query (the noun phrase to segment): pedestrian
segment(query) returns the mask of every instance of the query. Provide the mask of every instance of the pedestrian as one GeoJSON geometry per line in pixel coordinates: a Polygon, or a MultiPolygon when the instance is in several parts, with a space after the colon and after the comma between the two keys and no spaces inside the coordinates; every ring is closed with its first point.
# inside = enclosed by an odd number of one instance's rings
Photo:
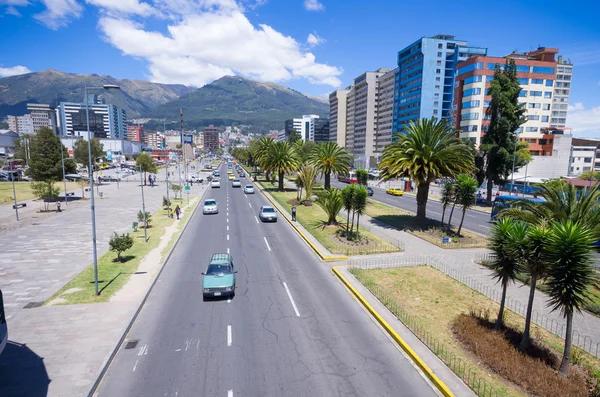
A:
{"type": "Polygon", "coordinates": [[[177,218],[178,221],[179,219],[179,215],[180,217],[181,210],[178,204],[175,209],[175,213],[177,218]]]}
{"type": "Polygon", "coordinates": [[[292,221],[296,221],[296,207],[297,206],[293,205],[291,210],[292,212],[292,221]]]}
{"type": "Polygon", "coordinates": [[[169,216],[172,220],[174,216],[173,209],[169,208],[169,216]]]}

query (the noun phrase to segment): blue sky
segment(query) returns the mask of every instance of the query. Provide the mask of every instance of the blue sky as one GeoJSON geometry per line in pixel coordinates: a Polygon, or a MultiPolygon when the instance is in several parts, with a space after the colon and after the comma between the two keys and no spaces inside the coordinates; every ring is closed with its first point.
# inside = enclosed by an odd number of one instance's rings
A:
{"type": "Polygon", "coordinates": [[[311,95],[323,96],[336,88],[347,86],[362,72],[383,67],[395,67],[396,52],[421,37],[441,33],[454,35],[474,46],[487,47],[489,55],[502,56],[514,50],[529,51],[539,46],[557,47],[565,58],[570,58],[575,65],[568,122],[578,135],[600,134],[600,24],[596,23],[600,10],[600,2],[508,0],[498,3],[464,0],[456,2],[425,0],[419,1],[379,0],[164,0],[0,0],[0,76],[52,68],[68,72],[106,74],[119,78],[149,79],[153,81],[202,85],[226,74],[238,74],[264,81],[274,81],[311,95]]]}

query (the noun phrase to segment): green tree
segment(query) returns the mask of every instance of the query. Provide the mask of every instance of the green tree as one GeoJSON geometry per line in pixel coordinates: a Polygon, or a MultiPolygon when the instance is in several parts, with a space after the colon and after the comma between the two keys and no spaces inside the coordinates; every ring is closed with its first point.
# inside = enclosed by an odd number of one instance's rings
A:
{"type": "Polygon", "coordinates": [[[347,151],[334,142],[325,142],[321,143],[318,143],[315,149],[311,154],[308,161],[318,169],[320,176],[324,176],[324,186],[326,190],[330,189],[331,185],[330,181],[331,177],[331,173],[347,175],[351,162],[351,158],[347,151]]]}
{"type": "Polygon", "coordinates": [[[109,251],[116,252],[117,256],[116,261],[122,262],[121,253],[130,249],[133,247],[134,241],[132,237],[128,233],[126,234],[118,235],[115,231],[114,234],[109,241],[109,251]]]}
{"type": "Polygon", "coordinates": [[[147,173],[153,174],[157,172],[157,166],[155,163],[153,157],[146,153],[141,153],[136,159],[136,169],[141,169],[144,174],[144,184],[146,184],[146,177],[147,173]]]}
{"type": "Polygon", "coordinates": [[[178,194],[179,196],[180,201],[182,197],[182,192],[183,190],[181,185],[173,184],[174,183],[169,183],[170,189],[175,193],[175,197],[177,197],[178,194]]]}
{"type": "Polygon", "coordinates": [[[287,142],[275,142],[270,146],[266,155],[263,160],[263,164],[265,165],[265,169],[275,171],[278,175],[279,178],[278,191],[284,191],[284,174],[287,172],[291,172],[298,169],[299,163],[294,147],[287,142]]]}
{"type": "Polygon", "coordinates": [[[287,140],[288,142],[293,144],[294,143],[298,141],[302,141],[302,138],[300,133],[296,130],[292,130],[292,131],[288,137],[287,140]]]}
{"type": "Polygon", "coordinates": [[[85,188],[88,187],[89,187],[89,179],[83,178],[78,178],[77,181],[78,186],[81,187],[82,193],[82,199],[86,198],[85,197],[85,188]]]}
{"type": "MultiPolygon", "coordinates": [[[[35,181],[62,180],[64,177],[62,173],[61,142],[59,137],[55,135],[51,129],[42,126],[36,135],[32,136],[30,143],[30,155],[29,166],[27,173],[35,181]]],[[[66,161],[65,166],[65,173],[71,173],[75,171],[72,168],[72,163],[66,161]]],[[[68,159],[68,151],[63,145],[63,153],[68,159]]]]}
{"type": "Polygon", "coordinates": [[[356,237],[360,239],[359,230],[359,225],[360,215],[364,214],[365,210],[366,210],[368,193],[366,188],[363,186],[358,186],[353,197],[352,204],[352,208],[353,212],[357,215],[356,228],[356,237]]]}
{"type": "MultiPolygon", "coordinates": [[[[526,110],[523,105],[518,102],[521,89],[514,59],[507,59],[503,68],[496,66],[493,79],[487,92],[491,98],[490,105],[487,110],[487,116],[490,120],[490,124],[481,141],[481,149],[485,158],[485,172],[487,180],[487,203],[491,205],[493,184],[503,184],[512,171],[514,150],[517,143],[517,130],[526,120],[525,114],[526,110]]],[[[524,164],[515,161],[515,171],[524,164]]]]}
{"type": "Polygon", "coordinates": [[[445,182],[442,188],[441,195],[442,210],[443,209],[441,221],[441,225],[443,228],[444,222],[445,212],[448,205],[455,201],[454,192],[454,185],[450,182],[445,182]]]}
{"type": "MultiPolygon", "coordinates": [[[[88,161],[89,156],[88,149],[88,141],[83,139],[78,139],[73,146],[73,155],[75,162],[84,166],[88,167],[89,162],[88,161]]],[[[91,139],[92,165],[94,167],[98,159],[104,157],[104,151],[103,144],[96,138],[91,139]]]]}
{"type": "Polygon", "coordinates": [[[311,165],[303,165],[300,169],[298,175],[302,182],[302,185],[305,191],[305,200],[310,201],[311,199],[313,188],[317,178],[318,173],[315,167],[311,165]]]}
{"type": "Polygon", "coordinates": [[[573,312],[580,312],[584,304],[589,298],[588,287],[594,278],[594,272],[591,265],[594,261],[592,245],[596,239],[591,230],[582,224],[568,220],[564,221],[551,223],[551,228],[547,242],[549,266],[546,285],[549,298],[548,304],[552,307],[553,311],[559,311],[566,319],[566,331],[564,351],[559,371],[562,376],[568,376],[573,330],[573,312]]]}
{"type": "Polygon", "coordinates": [[[140,209],[137,215],[138,221],[138,222],[143,223],[145,228],[146,228],[150,227],[151,217],[151,216],[150,212],[146,211],[145,213],[141,210],[140,209]]]}
{"type": "MultiPolygon", "coordinates": [[[[346,232],[350,234],[351,230],[349,227],[350,221],[350,214],[353,208],[354,196],[356,192],[357,186],[353,184],[348,185],[344,187],[344,188],[341,192],[343,207],[347,213],[347,219],[346,232]]],[[[353,223],[352,228],[353,230],[353,223]]]]}
{"type": "Polygon", "coordinates": [[[315,149],[317,144],[312,141],[307,141],[303,142],[302,140],[298,140],[293,143],[293,145],[298,155],[298,157],[302,164],[307,163],[312,153],[315,149]]]}
{"type": "Polygon", "coordinates": [[[455,137],[455,131],[451,130],[446,121],[432,118],[430,119],[422,119],[417,123],[411,122],[406,129],[407,135],[398,135],[398,140],[387,146],[384,150],[379,167],[382,171],[381,176],[386,179],[407,177],[415,181],[417,185],[417,220],[426,220],[426,208],[430,184],[435,180],[444,177],[453,177],[463,172],[472,172],[474,165],[473,155],[465,144],[455,137]]]}
{"type": "Polygon", "coordinates": [[[49,204],[56,201],[59,197],[60,191],[55,185],[55,181],[51,179],[31,183],[31,188],[34,195],[39,198],[43,199],[45,211],[49,211],[49,204]]]}
{"type": "Polygon", "coordinates": [[[272,138],[268,137],[263,137],[258,139],[254,145],[250,145],[253,146],[254,157],[257,161],[257,165],[266,172],[266,181],[270,180],[269,176],[269,172],[267,158],[270,148],[276,141],[272,138]]]}
{"type": "Polygon", "coordinates": [[[507,288],[510,283],[515,281],[518,273],[522,271],[520,258],[516,257],[514,247],[519,244],[522,244],[526,237],[528,225],[523,222],[516,222],[507,218],[503,218],[493,224],[489,244],[489,248],[494,252],[494,259],[490,265],[493,274],[493,278],[499,281],[502,287],[502,292],[498,317],[495,325],[495,329],[500,329],[503,324],[503,318],[507,288]]]}
{"type": "Polygon", "coordinates": [[[343,205],[342,196],[340,190],[335,188],[328,190],[324,190],[317,193],[317,198],[315,203],[321,207],[326,214],[328,219],[325,223],[327,225],[338,225],[337,216],[343,205]]]}
{"type": "Polygon", "coordinates": [[[303,187],[304,187],[302,179],[299,175],[297,175],[295,181],[295,183],[297,187],[297,200],[295,201],[300,202],[301,200],[303,187]]]}
{"type": "Polygon", "coordinates": [[[455,182],[457,195],[457,200],[458,204],[462,206],[462,216],[460,224],[457,233],[460,236],[465,216],[467,210],[471,208],[475,205],[476,197],[476,193],[478,185],[477,180],[470,175],[466,174],[459,174],[455,182]]]}
{"type": "Polygon", "coordinates": [[[577,179],[582,180],[587,180],[587,181],[591,180],[596,182],[600,181],[600,172],[594,171],[587,171],[580,174],[577,178],[577,179]]]}
{"type": "Polygon", "coordinates": [[[368,174],[367,170],[361,169],[357,169],[356,171],[356,175],[358,182],[359,185],[366,186],[368,185],[368,174]]]}

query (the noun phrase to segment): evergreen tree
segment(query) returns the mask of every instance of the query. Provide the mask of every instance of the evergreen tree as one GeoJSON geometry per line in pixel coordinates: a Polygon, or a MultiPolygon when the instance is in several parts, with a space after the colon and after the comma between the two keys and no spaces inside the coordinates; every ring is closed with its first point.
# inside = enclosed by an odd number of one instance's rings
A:
{"type": "MultiPolygon", "coordinates": [[[[513,164],[513,155],[517,141],[517,130],[526,120],[524,107],[517,101],[521,90],[516,70],[516,65],[513,59],[507,60],[503,69],[497,65],[494,73],[494,77],[486,94],[492,97],[487,112],[490,122],[488,129],[482,139],[481,144],[481,150],[485,158],[485,173],[487,180],[487,202],[491,204],[493,184],[503,184],[512,170],[513,164]]],[[[519,157],[515,163],[515,171],[527,161],[519,157]]]]}
{"type": "MultiPolygon", "coordinates": [[[[42,126],[37,134],[32,137],[30,141],[30,153],[29,168],[26,173],[32,177],[34,181],[63,180],[61,154],[61,142],[59,137],[55,135],[51,129],[42,126]]],[[[73,163],[69,161],[65,161],[65,173],[71,173],[75,172],[73,163]]],[[[63,146],[63,155],[68,159],[68,152],[67,148],[63,146]]]]}
{"type": "MultiPolygon", "coordinates": [[[[76,141],[73,147],[73,156],[76,162],[86,167],[89,165],[88,158],[88,144],[87,140],[80,139],[76,141]]],[[[104,152],[103,145],[97,138],[93,138],[91,142],[92,160],[92,164],[95,165],[98,158],[104,157],[104,152]]]]}

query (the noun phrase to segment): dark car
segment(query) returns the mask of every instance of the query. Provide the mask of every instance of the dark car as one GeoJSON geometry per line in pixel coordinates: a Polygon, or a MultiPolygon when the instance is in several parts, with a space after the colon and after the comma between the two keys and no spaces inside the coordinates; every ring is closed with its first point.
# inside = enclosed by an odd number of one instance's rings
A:
{"type": "Polygon", "coordinates": [[[374,195],[374,191],[371,187],[367,187],[368,196],[372,196],[374,195]]]}
{"type": "Polygon", "coordinates": [[[240,171],[239,176],[240,178],[244,178],[245,177],[245,173],[241,172],[240,171]]]}

